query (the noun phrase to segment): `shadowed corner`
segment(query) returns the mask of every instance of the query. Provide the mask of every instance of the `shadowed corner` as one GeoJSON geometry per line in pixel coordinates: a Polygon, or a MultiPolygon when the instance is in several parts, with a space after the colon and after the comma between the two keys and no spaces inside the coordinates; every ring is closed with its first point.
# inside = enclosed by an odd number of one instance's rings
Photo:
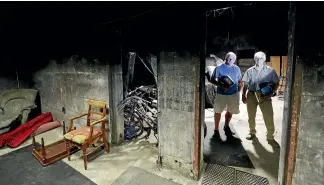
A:
{"type": "MultiPolygon", "coordinates": [[[[223,141],[213,138],[214,130],[210,128],[213,128],[213,122],[206,122],[207,126],[209,129],[207,129],[207,135],[205,139],[204,150],[204,160],[206,163],[215,164],[226,166],[231,166],[249,168],[253,168],[254,170],[254,166],[243,146],[240,138],[234,137],[238,135],[237,134],[223,141]]],[[[222,131],[220,131],[221,138],[226,138],[226,137],[222,131]]]]}

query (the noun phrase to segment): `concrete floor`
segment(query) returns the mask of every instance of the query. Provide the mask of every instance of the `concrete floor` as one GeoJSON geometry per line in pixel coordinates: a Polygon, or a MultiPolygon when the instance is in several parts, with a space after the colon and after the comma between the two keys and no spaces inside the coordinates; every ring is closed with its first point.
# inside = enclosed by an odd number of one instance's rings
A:
{"type": "MultiPolygon", "coordinates": [[[[240,107],[240,114],[236,115],[233,115],[231,123],[235,130],[238,134],[242,141],[242,144],[253,164],[256,169],[245,168],[241,168],[235,167],[236,169],[260,176],[265,177],[269,180],[271,185],[277,184],[278,170],[279,166],[279,162],[280,148],[274,148],[267,143],[266,138],[266,128],[262,116],[261,110],[258,108],[256,120],[256,125],[257,135],[259,142],[254,141],[249,141],[245,139],[246,135],[249,133],[248,120],[246,105],[241,102],[240,107]]],[[[282,129],[281,125],[283,117],[283,108],[284,100],[279,100],[276,96],[273,100],[274,115],[276,131],[275,136],[275,140],[281,145],[281,139],[282,129]]],[[[209,122],[214,122],[213,114],[214,114],[212,109],[205,110],[205,121],[211,123],[209,122]]],[[[221,129],[224,125],[224,117],[225,113],[224,111],[220,124],[221,129]]],[[[214,129],[212,125],[212,128],[209,128],[211,124],[206,124],[209,125],[208,129],[214,129]]],[[[227,137],[221,133],[221,137],[227,137]]]]}
{"type": "MultiPolygon", "coordinates": [[[[63,161],[99,185],[107,185],[111,184],[125,171],[131,166],[137,167],[167,179],[171,179],[175,182],[185,185],[196,185],[201,183],[199,182],[188,179],[173,171],[165,169],[159,169],[156,163],[158,153],[157,148],[153,145],[156,141],[153,135],[149,140],[139,139],[137,141],[127,142],[120,146],[111,147],[110,153],[103,153],[93,160],[88,162],[88,170],[84,170],[82,155],[80,151],[72,156],[69,162],[66,157],[63,161]]],[[[243,171],[268,178],[271,184],[276,184],[277,180],[279,157],[279,148],[274,149],[266,142],[266,131],[261,112],[258,108],[257,115],[257,134],[260,144],[254,144],[250,141],[246,140],[245,137],[248,133],[248,128],[246,106],[242,103],[240,106],[241,113],[238,115],[234,115],[231,122],[234,128],[242,140],[242,145],[247,152],[255,168],[256,169],[240,168],[236,168],[243,171]]],[[[283,111],[283,101],[273,97],[273,102],[275,113],[276,134],[275,138],[280,145],[281,142],[281,126],[283,111]]],[[[62,138],[62,128],[58,128],[37,136],[36,141],[40,142],[41,137],[45,139],[45,144],[49,144],[62,138]]],[[[27,139],[22,145],[14,149],[5,147],[0,150],[0,156],[31,144],[31,139],[27,139]]],[[[213,122],[213,114],[212,110],[206,110],[205,115],[206,115],[205,122],[213,122]]],[[[221,127],[224,123],[224,115],[221,122],[221,127]]],[[[214,129],[209,127],[208,129],[214,129]]]]}
{"type": "MultiPolygon", "coordinates": [[[[156,148],[153,144],[157,140],[153,137],[148,140],[142,139],[138,139],[137,141],[127,142],[120,146],[112,147],[109,153],[104,152],[96,158],[88,162],[88,170],[84,170],[84,166],[82,154],[80,151],[71,156],[71,162],[66,158],[62,160],[88,178],[99,185],[107,185],[111,184],[124,172],[131,166],[137,167],[167,179],[171,179],[175,182],[185,185],[197,185],[198,182],[186,178],[180,175],[176,172],[165,169],[159,169],[156,162],[158,153],[156,148]]],[[[43,137],[45,141],[45,145],[56,141],[62,138],[62,128],[57,128],[37,136],[35,141],[40,143],[41,137],[43,137]]],[[[33,143],[30,138],[18,147],[13,149],[5,147],[0,150],[0,156],[8,153],[33,143]]],[[[144,181],[142,185],[146,185],[144,181]]]]}

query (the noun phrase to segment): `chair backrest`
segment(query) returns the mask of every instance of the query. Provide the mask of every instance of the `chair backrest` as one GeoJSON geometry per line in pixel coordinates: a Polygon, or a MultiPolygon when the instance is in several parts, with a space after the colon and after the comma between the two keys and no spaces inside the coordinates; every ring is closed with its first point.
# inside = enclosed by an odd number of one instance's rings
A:
{"type": "Polygon", "coordinates": [[[87,126],[90,126],[90,123],[96,121],[100,120],[100,119],[105,117],[107,114],[107,107],[106,103],[102,101],[93,100],[89,100],[87,101],[88,105],[88,111],[87,122],[87,126]]]}

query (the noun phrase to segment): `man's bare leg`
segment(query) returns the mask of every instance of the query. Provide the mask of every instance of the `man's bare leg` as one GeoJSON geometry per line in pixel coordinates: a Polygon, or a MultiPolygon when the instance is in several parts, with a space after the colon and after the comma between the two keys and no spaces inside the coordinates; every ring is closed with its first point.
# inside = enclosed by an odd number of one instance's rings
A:
{"type": "Polygon", "coordinates": [[[229,127],[229,124],[232,117],[232,114],[230,112],[226,112],[225,117],[225,127],[229,127]]]}
{"type": "Polygon", "coordinates": [[[227,136],[231,136],[235,134],[231,131],[231,130],[229,126],[230,120],[231,122],[232,114],[230,112],[226,112],[225,117],[225,124],[224,129],[226,137],[227,136]]]}
{"type": "Polygon", "coordinates": [[[215,111],[214,116],[215,130],[219,130],[219,124],[221,117],[221,113],[216,113],[215,111]]]}
{"type": "Polygon", "coordinates": [[[220,137],[219,132],[219,125],[221,117],[221,113],[216,113],[215,111],[214,116],[214,120],[215,126],[214,135],[213,137],[217,139],[221,138],[220,137]]]}

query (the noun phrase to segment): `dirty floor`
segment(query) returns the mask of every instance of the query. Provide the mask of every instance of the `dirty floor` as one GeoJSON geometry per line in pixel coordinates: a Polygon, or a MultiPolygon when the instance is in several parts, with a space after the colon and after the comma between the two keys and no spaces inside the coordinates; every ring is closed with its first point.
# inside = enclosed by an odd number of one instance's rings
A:
{"type": "MultiPolygon", "coordinates": [[[[123,179],[127,179],[127,176],[131,175],[144,174],[146,182],[142,182],[142,185],[151,185],[150,180],[158,179],[156,180],[162,183],[162,182],[173,181],[169,184],[197,185],[199,183],[181,176],[176,172],[165,169],[159,169],[156,164],[157,154],[157,148],[153,145],[156,141],[154,137],[153,137],[148,140],[140,139],[136,141],[127,142],[120,146],[113,147],[110,149],[110,153],[103,153],[94,159],[88,162],[88,170],[84,170],[84,167],[82,155],[80,151],[71,156],[71,161],[68,161],[66,157],[63,161],[95,183],[99,185],[111,185],[122,184],[123,179]],[[154,175],[160,176],[158,178],[154,175]]],[[[42,136],[45,140],[45,144],[49,144],[58,140],[58,138],[62,138],[62,128],[58,128],[36,136],[36,142],[41,142],[42,136]]],[[[30,138],[20,146],[14,149],[5,147],[0,149],[0,156],[31,144],[32,142],[30,138]]],[[[164,185],[168,185],[165,182],[164,185]]]]}
{"type": "MultiPolygon", "coordinates": [[[[280,148],[276,148],[269,145],[266,139],[266,128],[262,116],[261,110],[258,107],[256,121],[257,139],[250,141],[245,139],[248,133],[249,133],[247,112],[245,104],[241,103],[240,106],[240,114],[233,116],[231,123],[232,130],[235,130],[236,134],[241,140],[241,145],[244,150],[243,155],[247,154],[253,165],[253,167],[249,166],[241,167],[245,165],[235,165],[231,166],[239,170],[256,175],[268,178],[270,185],[277,184],[278,170],[279,166],[279,162],[280,148]]],[[[283,105],[284,101],[274,97],[273,99],[274,115],[276,131],[275,135],[275,139],[279,145],[281,141],[282,127],[281,127],[283,112],[283,105]]],[[[214,129],[213,112],[212,108],[205,111],[205,121],[207,125],[209,134],[214,129]]],[[[208,149],[208,151],[213,150],[208,147],[213,146],[209,143],[216,142],[206,136],[204,143],[204,154],[208,149]]],[[[224,117],[225,113],[223,113],[220,124],[221,129],[224,125],[224,117]]],[[[223,131],[221,131],[221,138],[226,139],[223,131]]]]}
{"type": "MultiPolygon", "coordinates": [[[[196,185],[201,183],[182,176],[176,172],[165,169],[158,169],[156,162],[158,150],[153,144],[156,142],[154,136],[148,140],[141,139],[131,142],[127,142],[120,146],[112,147],[109,153],[103,153],[96,158],[88,162],[88,170],[84,170],[82,155],[80,151],[72,155],[70,162],[66,158],[62,160],[98,185],[111,185],[119,184],[123,178],[118,178],[125,174],[134,174],[135,172],[139,174],[145,174],[150,177],[155,175],[159,176],[161,181],[166,180],[171,181],[175,184],[192,185],[196,185]]],[[[242,140],[242,145],[252,163],[255,168],[238,167],[232,166],[239,170],[268,178],[271,185],[276,184],[278,171],[279,157],[279,148],[273,148],[266,142],[266,131],[261,112],[258,108],[257,117],[257,134],[258,140],[249,141],[244,138],[248,133],[248,128],[246,106],[242,104],[240,105],[241,113],[238,115],[234,115],[231,122],[237,134],[242,140]]],[[[275,138],[280,145],[281,142],[281,126],[283,110],[283,101],[274,98],[273,102],[275,113],[276,134],[275,138]]],[[[49,144],[58,140],[58,138],[62,138],[62,128],[58,128],[37,136],[35,141],[40,142],[41,138],[44,137],[45,144],[49,144]]],[[[29,139],[20,146],[14,149],[5,147],[0,149],[0,156],[8,153],[31,144],[31,139],[29,139]]],[[[208,126],[208,130],[213,129],[213,114],[212,110],[206,110],[205,114],[206,116],[205,120],[208,126]]],[[[224,115],[221,122],[221,127],[224,123],[224,115]]],[[[206,139],[203,143],[211,142],[206,139]]],[[[151,185],[148,180],[147,185],[151,185]]],[[[144,181],[141,185],[146,185],[144,181]]]]}

